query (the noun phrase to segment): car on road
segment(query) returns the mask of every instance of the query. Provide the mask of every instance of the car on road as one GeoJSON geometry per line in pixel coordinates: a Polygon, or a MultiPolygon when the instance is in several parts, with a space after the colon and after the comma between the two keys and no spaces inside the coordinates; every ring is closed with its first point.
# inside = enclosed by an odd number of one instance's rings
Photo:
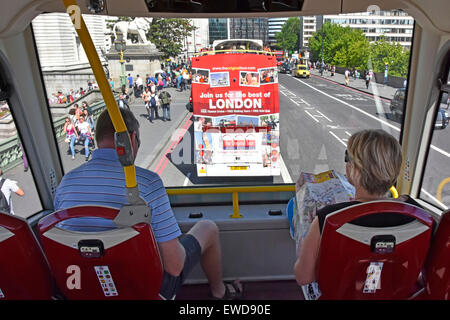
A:
{"type": "MultiPolygon", "coordinates": [[[[405,92],[406,92],[405,88],[399,88],[395,93],[390,105],[390,109],[393,116],[397,120],[402,118],[403,114],[404,107],[405,101],[405,92]]],[[[446,99],[443,95],[440,105],[436,119],[435,126],[437,128],[445,129],[448,126],[450,119],[448,111],[448,96],[446,99]],[[442,102],[445,100],[445,103],[442,102]]]]}
{"type": "Polygon", "coordinates": [[[297,77],[310,78],[310,71],[308,69],[307,65],[303,64],[298,64],[295,72],[295,76],[297,77]]]}
{"type": "Polygon", "coordinates": [[[279,72],[282,73],[290,74],[291,72],[291,67],[290,63],[286,62],[285,62],[280,66],[279,67],[279,72]]]}

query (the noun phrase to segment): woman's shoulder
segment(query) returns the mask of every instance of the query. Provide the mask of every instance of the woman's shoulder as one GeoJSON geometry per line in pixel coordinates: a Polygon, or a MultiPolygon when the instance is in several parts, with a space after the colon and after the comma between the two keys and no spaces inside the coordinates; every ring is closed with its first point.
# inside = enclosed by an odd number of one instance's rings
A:
{"type": "Polygon", "coordinates": [[[317,214],[326,215],[330,214],[334,212],[352,205],[360,203],[361,202],[355,201],[347,201],[349,202],[344,202],[328,205],[322,208],[317,211],[317,214]]]}
{"type": "Polygon", "coordinates": [[[350,202],[335,203],[337,204],[328,205],[322,208],[317,211],[317,218],[318,216],[320,230],[322,231],[324,222],[327,215],[328,215],[337,211],[356,204],[357,204],[361,203],[357,201],[348,201],[350,202]]]}

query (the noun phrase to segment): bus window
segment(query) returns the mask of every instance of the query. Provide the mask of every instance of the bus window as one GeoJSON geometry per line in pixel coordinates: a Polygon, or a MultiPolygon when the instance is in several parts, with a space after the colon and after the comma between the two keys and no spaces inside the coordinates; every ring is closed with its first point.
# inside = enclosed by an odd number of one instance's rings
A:
{"type": "Polygon", "coordinates": [[[432,136],[431,145],[429,146],[428,155],[421,187],[420,192],[420,198],[433,204],[444,210],[450,208],[450,178],[448,166],[450,165],[450,129],[448,128],[450,120],[450,113],[449,106],[450,102],[448,89],[450,85],[450,73],[447,68],[447,82],[442,85],[443,90],[445,86],[447,91],[441,90],[438,101],[434,102],[438,104],[437,109],[432,136]]]}
{"type": "Polygon", "coordinates": [[[30,165],[26,156],[25,149],[17,132],[13,117],[10,111],[10,106],[7,100],[0,100],[0,178],[1,191],[4,195],[8,204],[1,207],[0,211],[10,213],[21,217],[26,218],[42,210],[42,204],[41,204],[30,165]]]}
{"type": "MultiPolygon", "coordinates": [[[[48,101],[58,145],[63,168],[66,173],[84,162],[90,158],[95,147],[94,133],[95,129],[95,119],[106,108],[87,58],[68,15],[64,13],[41,14],[33,20],[32,24],[48,101]]],[[[104,36],[105,31],[104,18],[91,15],[87,15],[85,20],[99,54],[101,61],[105,64],[105,56],[101,53],[106,51],[106,46],[104,36]]],[[[118,98],[118,92],[114,93],[118,98]]]]}
{"type": "MultiPolygon", "coordinates": [[[[273,46],[264,39],[209,39],[194,35],[178,40],[182,50],[176,54],[165,53],[160,41],[151,38],[147,32],[147,40],[125,27],[138,24],[147,28],[156,22],[140,17],[113,17],[84,15],[88,27],[111,85],[120,104],[131,109],[140,123],[141,144],[135,164],[158,173],[167,187],[219,186],[291,184],[296,182],[301,172],[318,173],[333,169],[345,173],[343,157],[348,139],[353,133],[367,128],[383,129],[399,139],[403,116],[401,111],[391,108],[391,101],[398,90],[403,87],[409,70],[409,52],[412,38],[399,42],[390,36],[390,27],[383,26],[377,39],[372,39],[355,25],[351,28],[344,27],[336,16],[313,17],[317,30],[308,36],[308,46],[302,45],[300,51],[287,48],[277,49],[292,67],[293,73],[279,74],[277,64],[277,53],[265,49],[273,46]],[[146,88],[167,91],[170,95],[170,113],[158,106],[154,111],[155,119],[150,123],[151,112],[146,107],[146,95],[142,95],[146,88]],[[309,76],[304,77],[296,68],[302,62],[309,76]],[[212,51],[199,51],[214,42],[212,51]],[[347,85],[343,74],[347,72],[350,76],[347,85]],[[128,29],[126,38],[121,33],[128,29]]],[[[88,115],[95,119],[105,106],[69,18],[66,14],[41,14],[33,20],[33,29],[47,95],[65,172],[90,160],[97,146],[93,143],[71,136],[71,126],[65,123],[78,124],[84,101],[88,103],[88,115]]],[[[402,11],[394,11],[400,18],[412,33],[414,19],[402,11]]],[[[207,18],[194,25],[208,27],[207,18]]],[[[363,12],[354,15],[374,17],[372,13],[363,12]]],[[[209,34],[198,29],[195,34],[209,34]]],[[[378,19],[386,19],[380,12],[378,19]]]]}

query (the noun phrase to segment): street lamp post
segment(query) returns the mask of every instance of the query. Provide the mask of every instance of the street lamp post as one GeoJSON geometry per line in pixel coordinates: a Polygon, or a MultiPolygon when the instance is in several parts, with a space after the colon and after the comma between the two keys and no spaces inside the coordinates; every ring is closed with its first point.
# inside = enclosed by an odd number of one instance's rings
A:
{"type": "Polygon", "coordinates": [[[385,62],[384,78],[384,85],[387,85],[388,81],[388,62],[385,62]]]}
{"type": "Polygon", "coordinates": [[[124,66],[125,61],[123,58],[124,54],[123,54],[126,49],[126,42],[123,38],[123,34],[119,34],[117,39],[116,39],[114,43],[116,51],[118,51],[120,56],[120,60],[119,61],[121,65],[120,85],[121,87],[126,86],[126,78],[127,80],[125,73],[125,64],[124,66]]]}

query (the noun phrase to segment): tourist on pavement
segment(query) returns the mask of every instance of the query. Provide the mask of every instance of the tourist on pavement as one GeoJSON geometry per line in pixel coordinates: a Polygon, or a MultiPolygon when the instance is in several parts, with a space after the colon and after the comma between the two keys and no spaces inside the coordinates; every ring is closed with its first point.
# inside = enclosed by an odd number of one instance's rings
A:
{"type": "Polygon", "coordinates": [[[84,115],[81,115],[79,121],[77,125],[77,129],[79,130],[79,137],[82,142],[84,142],[85,150],[85,161],[88,161],[89,155],[89,145],[90,141],[93,137],[91,129],[89,123],[85,121],[85,119],[84,115]]]}
{"type": "Polygon", "coordinates": [[[171,95],[165,90],[164,90],[160,93],[159,97],[160,103],[162,107],[163,113],[163,121],[167,121],[165,120],[171,121],[170,108],[171,99],[171,95]]]}
{"type": "Polygon", "coordinates": [[[69,143],[70,149],[72,156],[72,161],[75,157],[75,151],[74,147],[75,141],[79,139],[77,131],[75,127],[70,118],[71,117],[67,117],[65,120],[64,131],[66,133],[66,137],[65,142],[69,143]]]}
{"type": "Polygon", "coordinates": [[[6,213],[8,213],[14,215],[13,205],[12,202],[12,198],[11,196],[13,192],[20,196],[24,196],[24,191],[17,185],[17,181],[11,180],[3,177],[2,174],[3,173],[1,169],[0,170],[0,189],[2,194],[2,198],[0,201],[0,211],[6,213]],[[5,199],[6,201],[2,200],[5,199]]]}

